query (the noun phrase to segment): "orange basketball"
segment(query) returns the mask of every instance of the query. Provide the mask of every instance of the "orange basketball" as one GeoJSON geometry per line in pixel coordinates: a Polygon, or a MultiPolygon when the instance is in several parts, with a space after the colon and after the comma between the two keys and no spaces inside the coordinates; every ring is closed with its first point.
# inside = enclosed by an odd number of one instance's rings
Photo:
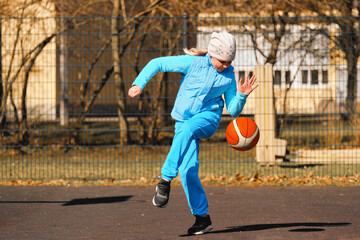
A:
{"type": "Polygon", "coordinates": [[[233,148],[239,151],[246,151],[251,149],[255,147],[259,139],[260,133],[259,134],[259,129],[257,125],[252,119],[245,117],[238,117],[233,120],[233,121],[228,124],[226,131],[226,138],[229,145],[233,148]]]}

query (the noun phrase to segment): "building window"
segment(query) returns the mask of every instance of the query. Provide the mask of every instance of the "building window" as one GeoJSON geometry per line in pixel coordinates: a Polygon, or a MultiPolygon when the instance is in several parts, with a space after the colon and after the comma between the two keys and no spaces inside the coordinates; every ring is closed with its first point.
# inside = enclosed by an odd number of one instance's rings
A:
{"type": "Polygon", "coordinates": [[[290,84],[291,82],[291,72],[290,71],[286,71],[285,74],[285,80],[286,84],[290,84]]]}
{"type": "Polygon", "coordinates": [[[306,70],[302,70],[302,84],[307,84],[308,82],[308,71],[306,70]]]}
{"type": "MultiPolygon", "coordinates": [[[[245,73],[247,72],[243,71],[239,71],[238,74],[239,79],[238,77],[239,81],[241,78],[244,82],[246,76],[245,73]]],[[[248,72],[250,73],[249,76],[249,81],[253,75],[253,72],[252,71],[248,72]]]]}
{"type": "Polygon", "coordinates": [[[315,85],[318,84],[319,84],[318,77],[318,70],[311,70],[311,84],[315,85]]]}
{"type": "Polygon", "coordinates": [[[323,70],[322,73],[322,83],[324,84],[328,84],[328,71],[327,70],[323,70]]]}
{"type": "Polygon", "coordinates": [[[238,74],[239,79],[238,77],[239,81],[241,79],[243,79],[244,82],[245,76],[245,71],[239,71],[238,74]]]}
{"type": "Polygon", "coordinates": [[[281,85],[281,71],[276,70],[275,73],[273,83],[275,85],[281,85]]]}

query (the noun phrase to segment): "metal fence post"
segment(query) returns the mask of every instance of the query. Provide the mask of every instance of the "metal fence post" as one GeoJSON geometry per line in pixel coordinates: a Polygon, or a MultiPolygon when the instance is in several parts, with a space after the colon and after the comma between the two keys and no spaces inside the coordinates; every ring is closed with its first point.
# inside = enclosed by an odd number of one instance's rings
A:
{"type": "Polygon", "coordinates": [[[188,48],[188,23],[189,15],[186,13],[184,13],[182,17],[182,41],[183,39],[182,44],[183,42],[182,46],[183,50],[184,48],[188,48]]]}
{"type": "Polygon", "coordinates": [[[68,65],[69,67],[68,50],[68,44],[66,32],[67,24],[67,20],[63,15],[60,19],[60,30],[61,32],[59,36],[59,60],[60,64],[59,68],[60,96],[60,126],[68,126],[69,120],[69,70],[68,65]]]}
{"type": "Polygon", "coordinates": [[[2,100],[3,92],[2,75],[2,20],[0,17],[0,108],[2,105],[2,100]]]}

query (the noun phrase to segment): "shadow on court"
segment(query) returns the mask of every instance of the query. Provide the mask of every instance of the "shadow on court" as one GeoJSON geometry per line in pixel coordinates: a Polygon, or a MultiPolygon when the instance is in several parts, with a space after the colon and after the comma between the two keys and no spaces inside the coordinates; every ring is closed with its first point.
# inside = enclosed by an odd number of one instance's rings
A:
{"type": "Polygon", "coordinates": [[[74,199],[70,201],[63,204],[63,206],[81,205],[96,204],[115,203],[123,202],[126,201],[132,197],[133,196],[119,196],[117,197],[108,197],[92,198],[88,198],[74,199]]]}
{"type": "Polygon", "coordinates": [[[214,228],[210,233],[198,236],[187,236],[187,230],[194,222],[194,218],[191,214],[182,187],[172,187],[169,205],[165,208],[154,207],[151,202],[154,192],[154,187],[122,187],[118,186],[106,187],[51,187],[47,186],[29,187],[10,187],[0,186],[0,239],[18,240],[29,239],[145,239],[276,239],[342,239],[360,239],[360,187],[209,187],[205,188],[209,202],[209,210],[214,228]]]}
{"type": "Polygon", "coordinates": [[[0,204],[8,203],[9,204],[52,204],[50,203],[56,204],[63,203],[62,206],[83,205],[94,204],[115,203],[126,201],[132,197],[133,196],[119,196],[117,197],[108,197],[94,198],[90,198],[74,199],[70,201],[0,201],[0,204]]]}
{"type": "MultiPolygon", "coordinates": [[[[282,224],[258,224],[254,225],[238,226],[228,227],[228,228],[224,230],[220,230],[212,231],[206,234],[232,233],[236,232],[257,231],[267,230],[270,229],[284,228],[303,227],[301,228],[291,229],[288,231],[295,232],[314,232],[325,231],[325,229],[323,228],[317,228],[320,227],[334,227],[345,226],[350,224],[352,223],[284,223],[282,224]],[[303,228],[306,227],[308,228],[303,228]]],[[[184,237],[190,235],[181,235],[178,237],[184,237]]]]}

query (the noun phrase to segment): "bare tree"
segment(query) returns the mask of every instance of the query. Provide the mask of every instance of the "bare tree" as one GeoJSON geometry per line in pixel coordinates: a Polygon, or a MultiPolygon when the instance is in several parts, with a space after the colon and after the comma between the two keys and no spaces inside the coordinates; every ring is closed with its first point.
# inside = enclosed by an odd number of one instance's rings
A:
{"type": "MultiPolygon", "coordinates": [[[[273,9],[270,18],[269,16],[270,21],[257,21],[249,27],[252,28],[244,31],[250,34],[252,43],[253,43],[254,51],[259,53],[265,60],[262,64],[270,64],[273,66],[277,63],[278,59],[278,54],[280,50],[280,45],[283,38],[286,34],[286,27],[288,23],[288,12],[284,12],[282,16],[278,15],[276,9],[273,9]],[[264,42],[265,44],[270,46],[265,48],[268,51],[264,51],[264,42]],[[262,44],[259,46],[259,39],[261,39],[262,44]]],[[[281,124],[280,118],[275,117],[275,129],[276,137],[279,137],[280,134],[281,124]]],[[[275,116],[277,116],[276,99],[275,95],[273,94],[274,98],[273,105],[275,116]]],[[[273,93],[274,93],[274,89],[272,89],[273,93]]],[[[257,55],[255,52],[255,56],[257,55]]]]}
{"type": "Polygon", "coordinates": [[[59,96],[60,106],[59,110],[60,118],[60,125],[68,127],[69,121],[69,64],[69,53],[68,49],[69,47],[68,38],[66,32],[70,25],[70,21],[66,17],[66,12],[62,10],[64,10],[65,1],[60,1],[61,10],[59,14],[60,16],[59,25],[58,23],[59,32],[63,33],[58,36],[59,48],[59,65],[60,63],[59,70],[59,96]]]}
{"type": "MultiPolygon", "coordinates": [[[[276,63],[277,50],[287,24],[282,19],[290,14],[296,15],[303,14],[327,16],[326,21],[320,24],[336,24],[339,29],[339,34],[334,35],[330,35],[322,29],[310,29],[317,35],[322,34],[328,36],[329,41],[333,41],[335,48],[339,48],[344,54],[347,65],[348,74],[347,79],[347,88],[346,107],[348,114],[347,118],[351,119],[351,115],[356,112],[357,106],[357,64],[360,54],[360,35],[357,29],[360,23],[358,15],[360,11],[360,5],[358,0],[346,0],[342,1],[332,0],[320,1],[308,0],[304,1],[300,0],[276,0],[254,1],[248,0],[246,1],[232,1],[235,5],[234,11],[242,11],[247,12],[252,16],[257,15],[270,16],[272,20],[272,33],[262,35],[271,45],[270,52],[266,54],[256,45],[256,34],[252,34],[255,49],[265,58],[267,62],[273,65],[276,63]]],[[[281,126],[280,120],[276,120],[276,129],[279,130],[281,126]]]]}
{"type": "MultiPolygon", "coordinates": [[[[25,18],[36,13],[36,8],[32,7],[38,2],[29,0],[24,2],[16,2],[6,1],[4,5],[0,5],[3,11],[3,15],[7,16],[18,17],[18,21],[10,18],[6,19],[6,24],[10,24],[11,22],[16,22],[15,28],[9,29],[16,33],[12,41],[11,51],[8,51],[6,57],[9,62],[2,79],[2,95],[0,107],[0,125],[2,130],[2,134],[7,133],[7,103],[9,99],[14,111],[15,122],[18,126],[19,131],[14,132],[18,135],[18,144],[23,145],[28,145],[28,126],[27,117],[26,96],[29,79],[29,75],[36,60],[47,44],[53,39],[56,34],[51,34],[37,44],[30,50],[25,49],[24,44],[27,40],[27,34],[25,34],[31,27],[38,23],[36,19],[31,19],[25,18]],[[20,99],[21,121],[18,116],[18,107],[17,107],[13,97],[13,84],[19,79],[22,74],[24,74],[20,99]]],[[[1,22],[4,23],[5,19],[1,22]]]]}
{"type": "MultiPolygon", "coordinates": [[[[0,19],[0,99],[3,99],[4,92],[3,83],[2,64],[2,53],[1,55],[2,49],[2,19],[0,19]]],[[[5,123],[6,121],[5,115],[4,114],[4,118],[2,122],[5,123]]],[[[0,109],[2,109],[2,101],[0,101],[0,109]]],[[[0,129],[4,129],[4,126],[1,126],[1,121],[0,123],[0,129]]],[[[3,132],[3,130],[1,133],[2,136],[3,132]]],[[[1,11],[1,7],[0,9],[1,11]]]]}
{"type": "MultiPolygon", "coordinates": [[[[128,47],[132,45],[134,41],[139,35],[144,37],[138,32],[144,21],[149,14],[155,14],[164,2],[162,0],[150,1],[148,5],[145,1],[138,1],[126,7],[126,1],[104,1],[104,4],[110,5],[112,10],[106,6],[104,14],[113,14],[110,26],[112,33],[112,37],[108,38],[105,37],[101,38],[102,46],[94,57],[90,61],[87,74],[81,76],[80,93],[80,113],[77,118],[72,136],[78,145],[81,140],[80,135],[82,126],[88,113],[107,82],[113,76],[116,88],[120,135],[119,142],[122,145],[131,142],[131,136],[128,130],[127,110],[128,106],[127,101],[127,90],[124,81],[124,69],[121,65],[126,55],[128,47]],[[111,67],[105,70],[103,75],[97,84],[93,84],[91,80],[94,69],[110,45],[112,50],[112,56],[113,62],[111,67]],[[141,2],[141,7],[138,3],[141,2]],[[126,16],[131,15],[131,17],[126,16]]],[[[86,7],[76,6],[83,9],[76,14],[86,14],[86,7]]],[[[85,23],[73,22],[72,25],[76,28],[85,23]]],[[[130,54],[131,58],[126,60],[128,63],[133,61],[134,57],[130,54]]],[[[83,5],[87,2],[83,0],[83,5]]]]}
{"type": "Polygon", "coordinates": [[[360,54],[360,35],[358,30],[360,22],[359,16],[360,10],[360,3],[356,0],[343,0],[345,1],[330,0],[317,2],[308,0],[304,2],[304,7],[322,16],[332,16],[327,18],[327,24],[335,23],[339,28],[339,33],[335,36],[329,36],[330,40],[334,41],[336,47],[338,47],[344,53],[348,71],[347,82],[347,87],[346,108],[348,113],[352,114],[356,112],[357,107],[357,64],[360,54]],[[342,17],[335,17],[341,13],[342,17]],[[358,13],[353,14],[354,10],[358,13]]]}

